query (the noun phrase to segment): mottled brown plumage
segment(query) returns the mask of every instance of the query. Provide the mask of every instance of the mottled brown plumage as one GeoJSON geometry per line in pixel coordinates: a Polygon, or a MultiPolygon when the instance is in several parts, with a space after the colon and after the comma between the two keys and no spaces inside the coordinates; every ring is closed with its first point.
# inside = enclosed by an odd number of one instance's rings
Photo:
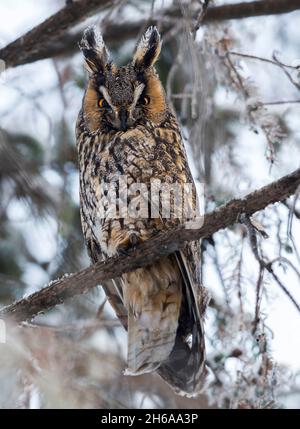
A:
{"type": "MultiPolygon", "coordinates": [[[[192,204],[195,204],[195,190],[177,120],[167,103],[164,90],[154,67],[160,52],[161,44],[159,33],[155,27],[150,27],[142,38],[130,64],[119,68],[109,61],[108,52],[98,31],[93,27],[86,30],[80,45],[90,77],[77,124],[77,143],[79,156],[81,212],[83,232],[92,262],[120,253],[142,241],[187,219],[182,216],[183,208],[182,201],[176,200],[176,193],[170,193],[170,216],[166,216],[161,202],[152,198],[158,182],[171,185],[175,183],[182,188],[188,183],[192,184],[192,204]],[[134,190],[129,194],[124,191],[124,184],[134,190]]],[[[206,296],[199,280],[199,243],[188,243],[183,250],[162,259],[145,268],[141,268],[103,285],[109,301],[128,332],[128,363],[127,374],[135,375],[156,370],[176,391],[191,395],[197,393],[202,386],[206,370],[203,325],[203,318],[206,296]]]]}

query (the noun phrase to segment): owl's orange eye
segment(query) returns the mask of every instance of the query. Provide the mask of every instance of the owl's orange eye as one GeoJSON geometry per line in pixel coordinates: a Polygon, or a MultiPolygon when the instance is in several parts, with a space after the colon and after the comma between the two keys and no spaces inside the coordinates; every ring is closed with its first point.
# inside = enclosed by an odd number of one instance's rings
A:
{"type": "Polygon", "coordinates": [[[107,102],[104,98],[101,98],[100,100],[99,98],[98,105],[101,109],[104,108],[110,108],[109,104],[107,102]]]}
{"type": "Polygon", "coordinates": [[[142,104],[147,105],[150,103],[150,98],[147,96],[143,96],[141,100],[142,104]]]}

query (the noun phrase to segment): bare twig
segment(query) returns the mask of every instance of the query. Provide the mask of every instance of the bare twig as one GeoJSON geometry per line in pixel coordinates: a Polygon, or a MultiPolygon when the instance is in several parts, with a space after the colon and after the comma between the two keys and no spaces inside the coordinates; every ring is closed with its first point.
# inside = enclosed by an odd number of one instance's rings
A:
{"type": "Polygon", "coordinates": [[[277,57],[275,53],[273,55],[273,59],[282,70],[294,87],[299,91],[300,91],[300,84],[294,80],[290,73],[287,70],[285,66],[277,57]]]}
{"type": "Polygon", "coordinates": [[[297,69],[297,66],[294,66],[283,63],[273,60],[267,58],[261,57],[254,55],[236,52],[234,51],[228,51],[229,56],[230,55],[237,56],[244,58],[261,61],[261,62],[265,62],[270,64],[275,65],[279,67],[284,67],[292,69],[297,69]]]}
{"type": "Polygon", "coordinates": [[[285,101],[283,100],[281,101],[264,102],[261,102],[260,105],[262,106],[266,106],[279,105],[292,104],[296,104],[300,103],[300,100],[289,100],[285,101]]]}
{"type": "Polygon", "coordinates": [[[249,220],[249,217],[244,214],[240,218],[241,222],[246,225],[248,231],[251,247],[254,255],[259,264],[260,269],[259,273],[259,277],[256,286],[256,299],[255,316],[253,324],[253,332],[255,332],[258,323],[260,319],[259,313],[261,298],[261,288],[263,279],[263,275],[265,270],[270,274],[275,281],[295,306],[300,313],[300,305],[298,304],[293,296],[275,273],[273,267],[274,263],[279,262],[284,262],[289,264],[300,278],[300,275],[298,271],[291,262],[285,258],[281,257],[276,258],[271,261],[267,261],[259,254],[256,231],[249,220]]]}
{"type": "Polygon", "coordinates": [[[285,286],[279,278],[275,273],[273,269],[273,265],[275,261],[271,261],[266,267],[268,271],[279,286],[287,296],[297,309],[300,314],[300,306],[296,301],[292,294],[290,292],[285,286]]]}
{"type": "Polygon", "coordinates": [[[262,295],[261,292],[263,280],[264,271],[263,267],[260,266],[258,280],[257,278],[256,287],[255,314],[253,323],[252,334],[254,334],[260,321],[260,307],[262,295]]]}
{"type": "Polygon", "coordinates": [[[51,331],[56,333],[67,334],[84,334],[88,332],[94,331],[98,329],[116,327],[120,326],[120,322],[119,319],[112,319],[104,320],[93,319],[83,322],[79,322],[67,325],[51,325],[39,323],[25,323],[20,325],[26,329],[43,329],[51,331]]]}
{"type": "MultiPolygon", "coordinates": [[[[274,127],[270,127],[269,121],[261,121],[261,115],[258,117],[257,113],[262,111],[263,104],[259,102],[255,104],[247,106],[247,111],[250,123],[259,125],[265,136],[267,141],[268,153],[267,159],[273,164],[275,160],[275,154],[274,143],[276,140],[274,136],[274,127]]],[[[224,56],[224,63],[231,73],[229,73],[233,83],[241,92],[246,103],[251,99],[251,94],[244,80],[238,70],[237,65],[232,62],[231,58],[230,51],[227,51],[224,56]]],[[[282,138],[282,133],[277,130],[275,134],[277,138],[282,138]]],[[[286,69],[278,63],[276,65],[280,66],[284,72],[288,76],[290,76],[286,69]]]]}
{"type": "Polygon", "coordinates": [[[199,14],[198,15],[195,26],[193,32],[194,38],[195,40],[196,36],[197,32],[201,25],[207,13],[208,8],[210,1],[211,0],[203,0],[203,2],[201,10],[199,14]]]}

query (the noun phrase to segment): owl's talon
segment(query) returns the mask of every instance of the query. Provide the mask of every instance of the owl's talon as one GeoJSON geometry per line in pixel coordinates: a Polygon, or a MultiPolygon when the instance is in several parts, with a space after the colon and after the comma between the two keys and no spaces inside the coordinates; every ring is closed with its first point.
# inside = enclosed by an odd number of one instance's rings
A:
{"type": "Polygon", "coordinates": [[[133,232],[129,234],[129,240],[133,248],[134,247],[135,249],[136,245],[140,242],[140,237],[137,233],[133,232]]]}
{"type": "Polygon", "coordinates": [[[117,249],[117,255],[120,256],[127,256],[136,249],[137,244],[141,241],[139,234],[136,232],[131,232],[130,234],[129,232],[128,240],[119,245],[117,249]]]}

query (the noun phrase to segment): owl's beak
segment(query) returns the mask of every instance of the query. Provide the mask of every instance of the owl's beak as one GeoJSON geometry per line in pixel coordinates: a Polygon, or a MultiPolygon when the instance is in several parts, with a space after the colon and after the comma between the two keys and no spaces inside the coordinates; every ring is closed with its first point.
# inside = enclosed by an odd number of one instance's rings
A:
{"type": "Polygon", "coordinates": [[[127,122],[128,116],[126,108],[123,106],[122,106],[119,111],[119,115],[120,125],[122,131],[126,131],[127,129],[127,122]]]}

